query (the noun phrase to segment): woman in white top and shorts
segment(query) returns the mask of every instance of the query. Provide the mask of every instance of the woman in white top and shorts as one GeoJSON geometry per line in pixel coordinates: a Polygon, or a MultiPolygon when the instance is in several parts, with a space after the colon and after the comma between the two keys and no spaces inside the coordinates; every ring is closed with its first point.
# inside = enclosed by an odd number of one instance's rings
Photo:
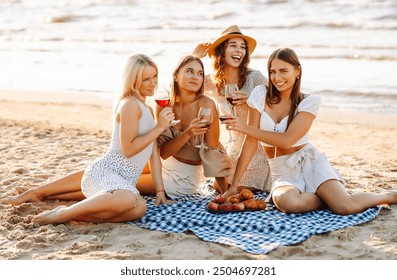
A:
{"type": "Polygon", "coordinates": [[[300,90],[300,83],[302,75],[302,68],[296,54],[291,48],[277,49],[269,58],[268,64],[269,86],[256,86],[247,102],[250,107],[248,124],[238,118],[225,122],[228,129],[242,132],[247,135],[237,166],[233,182],[226,195],[236,192],[239,181],[253,154],[256,141],[260,141],[268,157],[273,181],[269,199],[281,211],[287,213],[298,213],[327,208],[338,214],[345,215],[361,212],[368,208],[383,204],[397,204],[397,192],[391,192],[383,194],[365,193],[348,193],[345,187],[345,182],[338,172],[333,168],[325,156],[316,149],[309,141],[309,130],[318,112],[321,101],[319,97],[314,95],[304,95],[300,90]]]}

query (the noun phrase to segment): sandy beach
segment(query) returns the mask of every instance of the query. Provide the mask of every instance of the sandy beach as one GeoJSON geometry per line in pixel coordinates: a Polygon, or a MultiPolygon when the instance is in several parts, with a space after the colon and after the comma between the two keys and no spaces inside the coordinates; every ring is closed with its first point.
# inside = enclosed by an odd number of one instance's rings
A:
{"type": "MultiPolygon", "coordinates": [[[[32,216],[48,209],[72,202],[56,201],[47,201],[38,203],[27,203],[14,207],[0,203],[0,259],[7,260],[67,259],[72,260],[100,259],[183,260],[237,260],[261,259],[278,260],[328,260],[351,259],[384,260],[397,259],[397,206],[382,210],[380,215],[372,221],[365,224],[314,236],[301,243],[289,246],[282,246],[266,255],[249,254],[235,247],[205,242],[190,233],[175,234],[149,230],[126,224],[69,223],[58,225],[39,226],[31,223],[32,216]]],[[[109,100],[100,100],[88,95],[83,97],[72,94],[50,94],[39,92],[1,90],[0,95],[0,153],[0,200],[61,177],[71,172],[83,169],[91,161],[107,151],[111,130],[111,104],[109,100]]],[[[312,129],[312,143],[325,153],[349,184],[349,191],[381,192],[397,188],[397,116],[321,109],[312,129]]]]}

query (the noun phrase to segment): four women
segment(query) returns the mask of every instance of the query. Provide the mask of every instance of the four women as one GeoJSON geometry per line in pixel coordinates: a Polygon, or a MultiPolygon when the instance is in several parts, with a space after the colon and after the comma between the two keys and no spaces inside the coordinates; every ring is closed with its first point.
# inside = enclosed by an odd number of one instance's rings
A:
{"type": "Polygon", "coordinates": [[[203,175],[216,178],[215,189],[227,195],[235,193],[240,185],[266,190],[272,176],[273,181],[269,200],[275,204],[279,210],[288,213],[307,212],[327,207],[336,213],[345,215],[359,212],[378,204],[397,204],[397,193],[376,194],[366,193],[349,194],[346,190],[344,180],[323,155],[309,142],[309,130],[318,112],[321,102],[318,96],[303,94],[300,90],[302,67],[294,51],[290,49],[278,49],[270,57],[268,63],[268,86],[261,72],[248,69],[249,57],[256,45],[255,40],[242,34],[237,26],[231,26],[223,32],[221,37],[212,44],[200,44],[194,52],[200,56],[207,53],[213,58],[214,74],[204,79],[204,65],[197,56],[189,55],[182,58],[173,73],[171,88],[171,107],[156,107],[156,123],[150,107],[145,104],[145,99],[153,94],[157,87],[158,68],[151,59],[141,54],[131,56],[126,65],[123,78],[123,89],[114,113],[112,138],[109,149],[106,154],[89,165],[86,170],[69,175],[59,180],[26,192],[4,202],[14,205],[46,199],[81,200],[69,207],[63,206],[33,217],[33,221],[41,224],[62,223],[71,220],[97,222],[123,222],[139,219],[145,214],[146,204],[141,195],[148,194],[156,195],[156,205],[167,202],[166,196],[175,199],[198,191],[203,175]],[[233,104],[237,109],[237,117],[224,122],[238,140],[229,150],[235,172],[233,172],[231,162],[219,140],[219,127],[218,114],[215,103],[224,98],[222,88],[228,83],[235,83],[240,87],[233,104]],[[211,109],[214,118],[208,123],[204,123],[199,115],[200,108],[211,109]],[[173,126],[169,124],[175,117],[182,122],[173,126]],[[150,172],[142,172],[148,160],[150,164],[150,172]],[[228,189],[227,179],[228,175],[232,186],[228,189]],[[204,87],[211,97],[204,95],[204,87]],[[196,148],[202,142],[204,147],[196,148]]]}

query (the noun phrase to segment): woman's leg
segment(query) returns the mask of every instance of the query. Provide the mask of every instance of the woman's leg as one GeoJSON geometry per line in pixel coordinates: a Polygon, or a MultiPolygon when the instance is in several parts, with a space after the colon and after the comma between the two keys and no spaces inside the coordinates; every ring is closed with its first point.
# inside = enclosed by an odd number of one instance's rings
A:
{"type": "Polygon", "coordinates": [[[137,188],[141,195],[156,195],[156,190],[149,165],[147,163],[143,170],[141,176],[140,176],[136,185],[137,188]]]}
{"type": "Polygon", "coordinates": [[[152,177],[151,173],[143,173],[138,180],[138,181],[136,186],[141,195],[156,195],[156,191],[152,177]]]}
{"type": "Polygon", "coordinates": [[[60,179],[44,185],[28,190],[21,194],[11,198],[4,200],[5,203],[13,205],[18,205],[27,202],[35,202],[42,201],[46,199],[78,200],[81,200],[85,198],[81,191],[81,181],[84,171],[79,171],[66,176],[60,179]]]}
{"type": "Polygon", "coordinates": [[[326,206],[316,193],[301,193],[296,187],[292,186],[283,186],[277,188],[273,190],[272,194],[272,198],[274,203],[279,210],[285,213],[302,213],[322,209],[326,206]]]}
{"type": "Polygon", "coordinates": [[[140,219],[146,212],[146,204],[144,200],[141,196],[137,196],[130,191],[124,190],[117,190],[110,193],[102,193],[76,203],[68,207],[58,207],[52,210],[44,212],[34,217],[32,221],[42,224],[58,224],[73,220],[75,221],[96,222],[125,222],[140,219]]]}
{"type": "Polygon", "coordinates": [[[343,215],[353,214],[361,212],[371,207],[383,204],[397,204],[397,192],[392,192],[381,194],[361,192],[351,194],[347,192],[346,188],[340,181],[336,180],[329,180],[320,185],[317,191],[318,196],[325,202],[332,211],[338,214],[343,215]]]}

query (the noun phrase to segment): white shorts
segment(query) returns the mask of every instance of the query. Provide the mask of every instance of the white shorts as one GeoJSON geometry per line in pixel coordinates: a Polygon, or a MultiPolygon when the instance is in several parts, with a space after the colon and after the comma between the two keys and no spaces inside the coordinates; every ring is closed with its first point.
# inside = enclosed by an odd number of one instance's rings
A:
{"type": "Polygon", "coordinates": [[[313,145],[309,143],[300,150],[291,154],[269,159],[269,163],[273,180],[271,193],[277,188],[283,186],[293,186],[300,190],[300,192],[310,192],[315,193],[320,185],[326,181],[333,179],[341,181],[345,185],[347,184],[335,168],[333,168],[324,154],[319,152],[313,145]]]}
{"type": "Polygon", "coordinates": [[[191,165],[183,163],[177,160],[173,157],[170,157],[165,160],[162,160],[162,174],[163,178],[164,186],[166,193],[170,198],[174,199],[199,192],[200,185],[202,181],[203,175],[202,165],[191,165]]]}

